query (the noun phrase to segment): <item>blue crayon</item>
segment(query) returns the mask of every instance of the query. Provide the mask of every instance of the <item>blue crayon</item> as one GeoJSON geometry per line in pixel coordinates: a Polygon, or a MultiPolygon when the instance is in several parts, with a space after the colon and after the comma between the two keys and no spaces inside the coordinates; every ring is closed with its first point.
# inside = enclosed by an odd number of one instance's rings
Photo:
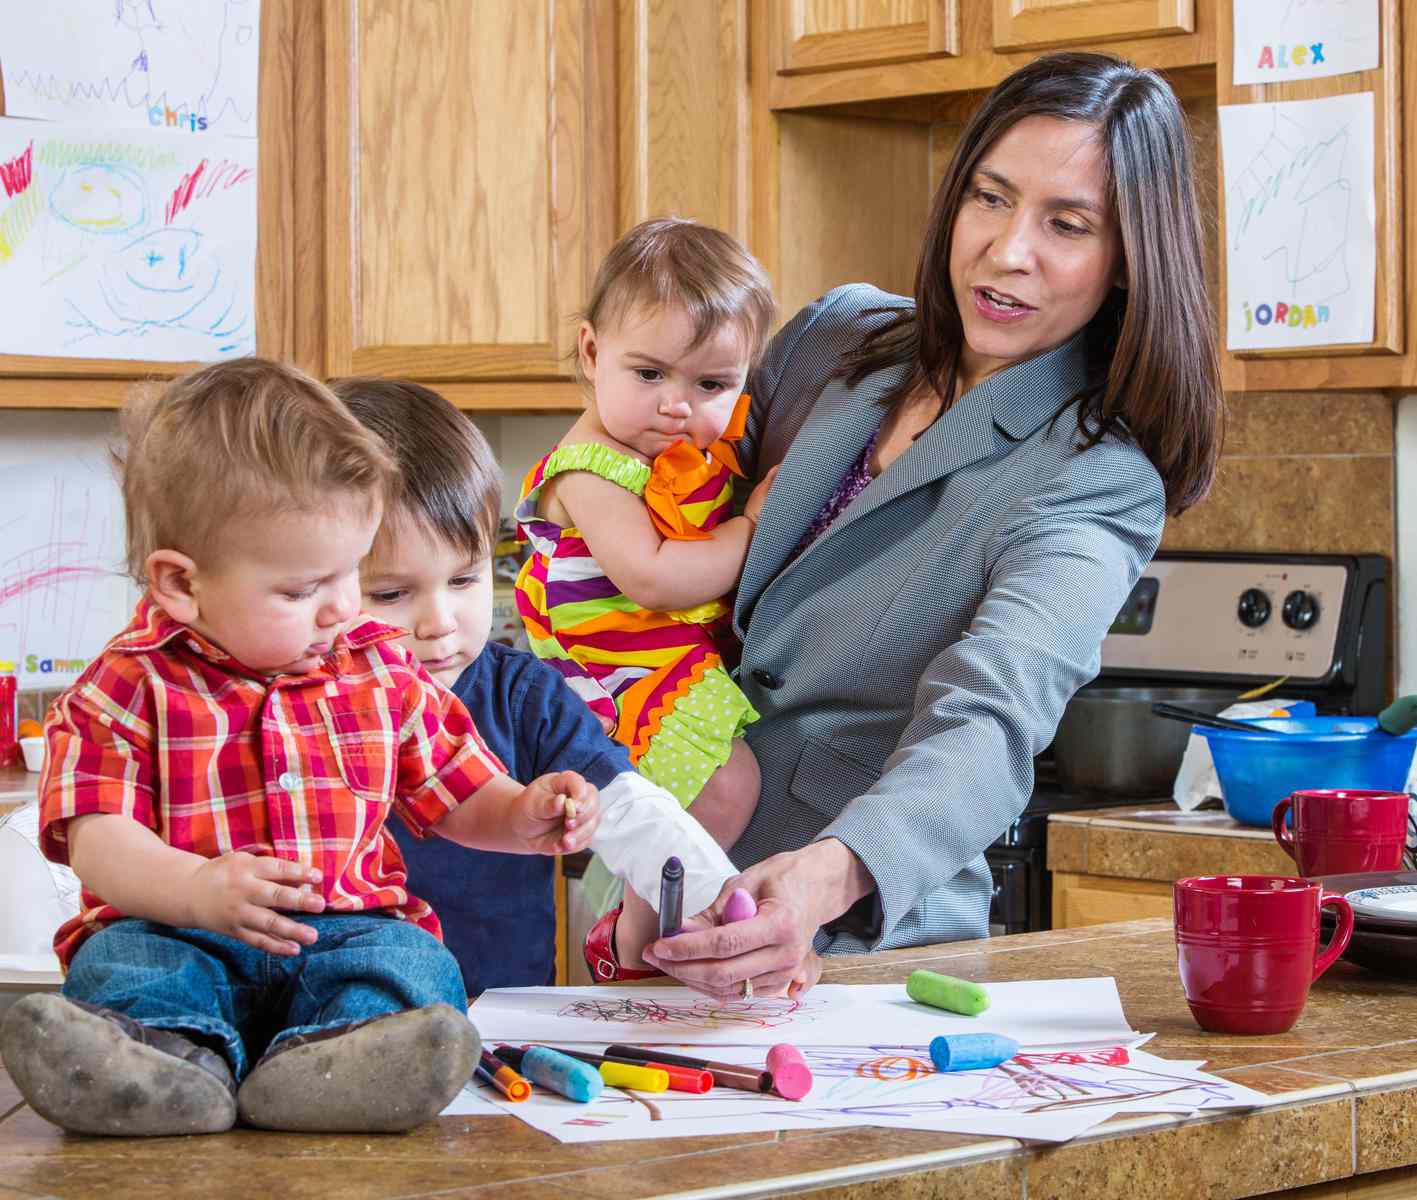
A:
{"type": "Polygon", "coordinates": [[[933,1064],[938,1072],[954,1072],[992,1068],[1009,1060],[1019,1051],[1019,1045],[1015,1040],[1005,1036],[991,1033],[968,1033],[938,1036],[931,1041],[929,1049],[933,1064]]]}
{"type": "Polygon", "coordinates": [[[595,1067],[546,1047],[533,1046],[524,1050],[511,1047],[501,1046],[492,1053],[528,1079],[574,1101],[585,1103],[597,1099],[604,1087],[604,1081],[595,1067]]]}

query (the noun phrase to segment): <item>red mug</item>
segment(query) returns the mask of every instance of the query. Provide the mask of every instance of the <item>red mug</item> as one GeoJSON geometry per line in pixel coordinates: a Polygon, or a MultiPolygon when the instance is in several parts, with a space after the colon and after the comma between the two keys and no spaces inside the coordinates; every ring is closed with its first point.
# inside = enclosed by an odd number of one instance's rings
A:
{"type": "Polygon", "coordinates": [[[1252,1035],[1280,1033],[1289,1030],[1301,1015],[1311,983],[1327,970],[1347,946],[1353,930],[1353,912],[1343,896],[1324,892],[1319,882],[1287,876],[1243,875],[1184,878],[1174,884],[1175,931],[1179,972],[1186,999],[1197,1022],[1208,1031],[1252,1035]],[[1328,945],[1319,952],[1320,908],[1333,906],[1338,918],[1336,931],[1328,945]]]}
{"type": "Polygon", "coordinates": [[[1272,813],[1272,829],[1277,842],[1294,859],[1300,874],[1307,877],[1364,872],[1396,871],[1401,867],[1408,825],[1408,795],[1399,792],[1335,789],[1301,790],[1279,802],[1272,813]],[[1292,832],[1286,827],[1285,818],[1292,811],[1292,832]]]}

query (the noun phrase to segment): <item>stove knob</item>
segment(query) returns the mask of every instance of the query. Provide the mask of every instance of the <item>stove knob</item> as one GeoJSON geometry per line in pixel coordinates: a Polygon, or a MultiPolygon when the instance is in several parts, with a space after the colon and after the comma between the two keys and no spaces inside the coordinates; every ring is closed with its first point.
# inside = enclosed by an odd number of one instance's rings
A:
{"type": "Polygon", "coordinates": [[[1285,625],[1296,630],[1307,630],[1315,625],[1320,615],[1320,608],[1317,598],[1301,589],[1290,593],[1285,599],[1282,609],[1282,619],[1285,625]]]}
{"type": "Polygon", "coordinates": [[[1240,597],[1238,607],[1238,617],[1241,623],[1248,628],[1257,628],[1265,624],[1271,615],[1272,609],[1270,599],[1266,593],[1256,588],[1248,588],[1240,597]]]}

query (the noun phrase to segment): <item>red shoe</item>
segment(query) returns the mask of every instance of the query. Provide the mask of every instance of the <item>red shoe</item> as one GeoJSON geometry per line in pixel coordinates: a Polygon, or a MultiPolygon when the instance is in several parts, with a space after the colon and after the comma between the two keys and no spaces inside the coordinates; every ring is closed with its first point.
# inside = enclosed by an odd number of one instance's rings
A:
{"type": "Polygon", "coordinates": [[[608,911],[596,921],[586,936],[583,951],[587,966],[596,982],[614,982],[646,979],[663,976],[662,972],[655,969],[631,969],[621,965],[616,954],[614,942],[615,925],[623,908],[623,903],[608,911]]]}

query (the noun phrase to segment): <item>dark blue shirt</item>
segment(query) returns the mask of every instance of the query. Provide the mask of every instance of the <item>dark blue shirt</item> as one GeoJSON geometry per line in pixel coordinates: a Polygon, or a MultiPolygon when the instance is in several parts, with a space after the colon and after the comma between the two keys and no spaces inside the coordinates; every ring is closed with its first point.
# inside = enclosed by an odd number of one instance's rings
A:
{"type": "MultiPolygon", "coordinates": [[[[554,861],[550,856],[506,854],[467,849],[440,837],[418,840],[397,820],[388,823],[406,861],[409,891],[430,903],[442,924],[445,943],[459,961],[469,996],[491,987],[548,985],[555,982],[555,934],[554,861]]],[[[555,671],[530,654],[490,641],[478,658],[463,671],[451,689],[466,706],[482,738],[514,778],[524,783],[550,771],[575,770],[600,789],[631,767],[625,747],[606,736],[598,720],[555,671]]]]}

